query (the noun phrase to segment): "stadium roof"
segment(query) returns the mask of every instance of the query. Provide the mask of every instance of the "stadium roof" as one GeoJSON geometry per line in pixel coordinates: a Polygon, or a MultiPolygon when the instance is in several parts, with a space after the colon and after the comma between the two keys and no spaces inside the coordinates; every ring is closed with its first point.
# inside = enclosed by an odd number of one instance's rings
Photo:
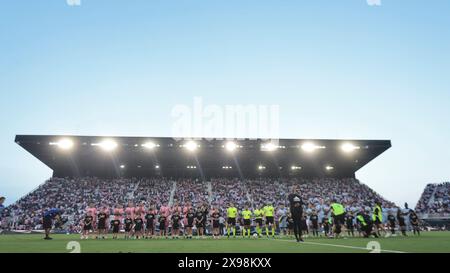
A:
{"type": "Polygon", "coordinates": [[[278,140],[244,139],[225,140],[217,139],[178,139],[162,137],[114,137],[92,136],[58,136],[18,135],[14,141],[54,171],[54,177],[80,177],[85,176],[108,177],[150,177],[154,176],[177,177],[197,177],[201,178],[218,177],[235,177],[252,178],[260,176],[273,177],[354,177],[357,171],[392,146],[390,140],[329,140],[307,139],[282,139],[278,140]]]}

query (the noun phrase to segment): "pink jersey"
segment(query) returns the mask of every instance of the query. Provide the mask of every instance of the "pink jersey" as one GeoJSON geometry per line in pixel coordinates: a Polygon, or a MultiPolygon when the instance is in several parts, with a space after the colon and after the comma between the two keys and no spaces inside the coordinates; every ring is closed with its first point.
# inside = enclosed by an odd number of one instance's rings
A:
{"type": "Polygon", "coordinates": [[[86,214],[95,218],[97,214],[97,209],[95,208],[88,207],[86,210],[86,214]]]}
{"type": "Polygon", "coordinates": [[[116,208],[114,211],[114,219],[117,220],[121,220],[123,216],[124,211],[125,210],[121,209],[116,208]]]}
{"type": "Polygon", "coordinates": [[[127,207],[125,210],[126,216],[132,219],[134,219],[135,213],[135,208],[133,207],[127,207]]]}

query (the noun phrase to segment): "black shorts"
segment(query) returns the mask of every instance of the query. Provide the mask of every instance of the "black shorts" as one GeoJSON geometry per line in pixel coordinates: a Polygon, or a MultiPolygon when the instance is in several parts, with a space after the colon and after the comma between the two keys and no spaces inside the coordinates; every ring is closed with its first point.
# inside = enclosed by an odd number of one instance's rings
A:
{"type": "Polygon", "coordinates": [[[319,229],[319,227],[318,223],[313,223],[312,225],[312,229],[319,229]]]}
{"type": "Polygon", "coordinates": [[[83,231],[84,230],[85,231],[89,231],[93,230],[93,228],[92,224],[88,224],[90,225],[84,225],[83,231]]]}
{"type": "Polygon", "coordinates": [[[263,224],[263,219],[259,218],[261,219],[256,219],[255,222],[260,226],[264,225],[263,224]]]}
{"type": "Polygon", "coordinates": [[[227,222],[229,226],[236,226],[236,218],[228,218],[227,222]]]}
{"type": "Polygon", "coordinates": [[[98,228],[99,230],[103,230],[106,229],[106,223],[101,221],[100,223],[99,221],[98,228]]]}
{"type": "Polygon", "coordinates": [[[251,224],[251,220],[249,219],[244,219],[244,226],[250,226],[251,224]]]}
{"type": "Polygon", "coordinates": [[[113,228],[113,233],[119,233],[120,229],[119,231],[119,225],[114,225],[113,228]]]}
{"type": "Polygon", "coordinates": [[[46,229],[51,229],[53,224],[52,222],[52,218],[50,217],[44,217],[43,220],[43,228],[46,229]]]}
{"type": "Polygon", "coordinates": [[[272,224],[270,225],[274,224],[274,217],[266,217],[266,224],[272,224]]]}
{"type": "Polygon", "coordinates": [[[336,225],[343,225],[345,222],[345,214],[340,214],[342,215],[333,216],[333,221],[334,219],[333,224],[336,225]]]}
{"type": "Polygon", "coordinates": [[[180,225],[178,224],[173,224],[172,229],[178,230],[179,228],[180,230],[180,225]]]}
{"type": "Polygon", "coordinates": [[[160,224],[159,229],[161,231],[165,231],[166,229],[166,228],[165,224],[160,224]]]}
{"type": "Polygon", "coordinates": [[[137,225],[139,226],[135,226],[135,232],[141,232],[143,228],[143,226],[141,225],[137,225]]]}
{"type": "Polygon", "coordinates": [[[212,225],[214,229],[220,228],[220,222],[218,221],[213,221],[213,224],[212,225]]]}
{"type": "Polygon", "coordinates": [[[152,223],[147,223],[146,225],[146,229],[149,230],[153,230],[154,228],[154,224],[152,223]]]}
{"type": "Polygon", "coordinates": [[[203,223],[197,223],[196,225],[197,229],[202,228],[204,227],[203,223]]]}
{"type": "Polygon", "coordinates": [[[133,227],[130,226],[126,226],[125,228],[125,232],[131,232],[131,228],[133,227]]]}

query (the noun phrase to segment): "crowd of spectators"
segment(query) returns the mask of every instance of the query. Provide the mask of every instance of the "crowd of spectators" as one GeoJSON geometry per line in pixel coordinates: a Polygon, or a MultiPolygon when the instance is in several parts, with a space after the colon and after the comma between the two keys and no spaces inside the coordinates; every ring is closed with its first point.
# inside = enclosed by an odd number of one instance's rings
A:
{"type": "Polygon", "coordinates": [[[445,182],[438,184],[428,184],[425,189],[416,207],[416,212],[424,214],[449,214],[450,212],[449,203],[450,205],[450,182],[445,182]]]}

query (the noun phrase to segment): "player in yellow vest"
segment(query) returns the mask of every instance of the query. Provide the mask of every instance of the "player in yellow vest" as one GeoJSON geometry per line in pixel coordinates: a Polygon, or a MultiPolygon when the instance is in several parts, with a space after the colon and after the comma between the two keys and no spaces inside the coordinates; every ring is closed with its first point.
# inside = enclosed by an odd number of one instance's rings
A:
{"type": "Polygon", "coordinates": [[[339,203],[334,199],[330,205],[332,213],[333,225],[333,232],[335,237],[338,238],[342,232],[342,228],[345,222],[345,217],[346,211],[343,205],[339,203]]]}
{"type": "Polygon", "coordinates": [[[263,219],[263,217],[264,213],[262,209],[258,209],[258,208],[253,211],[253,214],[255,218],[256,227],[256,231],[259,237],[263,236],[262,235],[263,219]]]}
{"type": "Polygon", "coordinates": [[[274,219],[275,209],[269,201],[266,206],[263,209],[264,214],[266,221],[266,234],[268,238],[269,236],[269,227],[271,230],[272,237],[275,237],[275,230],[274,223],[275,225],[274,219]]]}
{"type": "Polygon", "coordinates": [[[377,233],[378,236],[381,236],[381,232],[382,230],[385,234],[386,232],[383,226],[383,218],[382,204],[380,201],[376,201],[375,204],[372,217],[373,224],[377,233]]]}
{"type": "Polygon", "coordinates": [[[233,232],[233,236],[236,237],[236,219],[238,216],[238,211],[236,207],[235,208],[233,203],[231,203],[230,202],[229,207],[227,210],[227,222],[226,226],[228,237],[229,239],[231,231],[232,230],[233,232]]]}
{"type": "Polygon", "coordinates": [[[241,213],[243,220],[244,228],[243,226],[242,235],[243,237],[248,236],[250,239],[251,233],[251,223],[252,213],[249,209],[249,207],[250,206],[246,205],[244,210],[241,213]]]}

